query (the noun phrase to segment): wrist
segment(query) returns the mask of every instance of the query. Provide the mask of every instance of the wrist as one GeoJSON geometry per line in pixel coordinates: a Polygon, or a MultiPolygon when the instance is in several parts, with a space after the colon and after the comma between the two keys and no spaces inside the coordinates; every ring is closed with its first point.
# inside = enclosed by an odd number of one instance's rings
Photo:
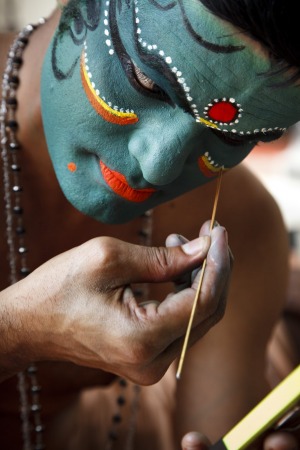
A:
{"type": "Polygon", "coordinates": [[[25,310],[29,300],[22,289],[23,280],[0,292],[0,334],[2,337],[0,343],[0,380],[2,381],[27,367],[33,359],[31,340],[30,323],[28,323],[28,311],[25,310]]]}

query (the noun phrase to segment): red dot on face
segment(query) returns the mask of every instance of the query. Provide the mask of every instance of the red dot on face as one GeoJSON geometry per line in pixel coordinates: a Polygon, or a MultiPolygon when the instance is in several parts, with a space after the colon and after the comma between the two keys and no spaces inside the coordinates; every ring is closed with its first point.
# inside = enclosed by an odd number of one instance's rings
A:
{"type": "Polygon", "coordinates": [[[69,164],[68,162],[68,170],[71,172],[75,172],[77,169],[77,167],[75,163],[74,162],[70,162],[69,164]]]}
{"type": "Polygon", "coordinates": [[[215,121],[226,123],[232,122],[235,118],[237,116],[238,110],[236,106],[230,102],[228,101],[221,101],[213,104],[208,111],[207,114],[209,118],[215,121]]]}

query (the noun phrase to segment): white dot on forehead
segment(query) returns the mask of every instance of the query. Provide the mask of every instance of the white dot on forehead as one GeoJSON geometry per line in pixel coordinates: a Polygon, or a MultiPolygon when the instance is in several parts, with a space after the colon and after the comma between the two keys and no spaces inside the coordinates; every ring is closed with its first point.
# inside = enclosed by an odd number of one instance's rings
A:
{"type": "MultiPolygon", "coordinates": [[[[146,48],[150,52],[155,52],[162,58],[163,58],[166,64],[171,65],[173,62],[171,55],[166,56],[166,52],[156,43],[146,41],[139,36],[137,36],[137,39],[141,46],[141,47],[146,48]]],[[[185,79],[182,75],[184,73],[175,66],[170,68],[172,72],[176,75],[177,83],[182,86],[185,96],[188,102],[193,102],[194,100],[190,93],[191,89],[187,84],[185,79]]],[[[141,35],[143,28],[140,20],[138,16],[136,16],[135,22],[137,24],[141,24],[141,25],[137,26],[135,31],[137,35],[141,35]]],[[[197,105],[193,105],[192,110],[196,119],[199,117],[197,105]]],[[[138,6],[139,0],[134,0],[135,5],[138,6]]],[[[138,11],[138,7],[136,7],[135,11],[137,15],[138,11]]]]}

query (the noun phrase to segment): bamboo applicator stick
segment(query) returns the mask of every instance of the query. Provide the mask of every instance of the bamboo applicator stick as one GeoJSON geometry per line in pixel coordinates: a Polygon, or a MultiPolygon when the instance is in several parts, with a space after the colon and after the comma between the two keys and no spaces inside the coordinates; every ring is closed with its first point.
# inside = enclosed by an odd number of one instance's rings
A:
{"type": "MultiPolygon", "coordinates": [[[[194,300],[190,317],[188,324],[186,333],[180,357],[178,368],[176,374],[176,379],[178,380],[180,379],[187,348],[191,330],[193,323],[197,305],[199,298],[203,281],[204,275],[205,270],[207,262],[207,258],[205,258],[202,265],[199,282],[197,288],[196,294],[194,300]]],[[[210,233],[212,230],[214,225],[216,214],[217,207],[219,196],[223,171],[222,167],[218,175],[217,185],[216,190],[211,220],[210,227],[210,233]]]]}

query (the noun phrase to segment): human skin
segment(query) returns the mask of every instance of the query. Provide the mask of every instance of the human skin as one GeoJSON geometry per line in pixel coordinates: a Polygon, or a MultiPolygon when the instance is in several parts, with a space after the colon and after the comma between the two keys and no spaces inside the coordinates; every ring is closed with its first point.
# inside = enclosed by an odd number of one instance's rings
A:
{"type": "MultiPolygon", "coordinates": [[[[221,327],[215,327],[204,340],[194,346],[194,352],[186,360],[183,383],[175,389],[175,408],[170,404],[165,412],[169,418],[176,418],[176,428],[170,426],[171,439],[162,442],[165,431],[156,421],[157,409],[143,421],[143,412],[148,405],[142,403],[141,418],[138,424],[137,448],[152,449],[158,439],[157,449],[176,449],[184,433],[191,429],[201,429],[213,440],[217,439],[251,408],[268,390],[263,376],[264,366],[264,349],[269,338],[271,329],[280,312],[283,296],[286,271],[286,242],[283,225],[276,207],[266,192],[244,168],[237,168],[224,177],[218,215],[219,223],[226,223],[236,260],[229,296],[229,307],[221,327]],[[255,335],[244,331],[254,323],[255,335]],[[149,426],[154,435],[149,440],[149,426]],[[222,378],[220,383],[220,361],[222,378]],[[243,185],[243,191],[236,188],[243,185]]],[[[61,193],[49,159],[41,125],[39,102],[39,71],[45,51],[54,32],[56,21],[52,19],[34,35],[26,52],[19,93],[18,121],[21,125],[19,135],[26,156],[22,162],[24,186],[28,195],[24,196],[24,208],[27,212],[29,259],[32,268],[39,266],[45,261],[96,236],[109,236],[136,243],[140,224],[138,219],[117,227],[95,222],[72,208],[61,193]]],[[[93,448],[94,439],[99,441],[97,448],[103,447],[106,434],[117,393],[113,391],[108,404],[102,386],[114,377],[109,373],[63,362],[39,363],[39,379],[43,387],[43,419],[46,426],[46,442],[49,449],[57,450],[71,448],[93,448]],[[85,419],[97,417],[104,407],[106,416],[103,421],[90,422],[84,431],[85,419]],[[96,386],[96,392],[89,389],[96,386]],[[89,402],[82,402],[88,396],[89,402]]],[[[198,235],[200,223],[210,217],[215,185],[211,183],[184,196],[157,208],[154,215],[153,245],[163,246],[165,237],[174,230],[190,239],[198,235]]],[[[15,387],[15,378],[1,384],[1,431],[4,446],[9,450],[19,448],[19,429],[18,397],[15,387]]],[[[41,294],[51,298],[58,273],[52,265],[53,275],[46,286],[43,282],[35,302],[42,298],[41,294]]],[[[164,298],[170,287],[151,284],[150,299],[164,298]]],[[[159,385],[166,389],[174,378],[171,372],[159,385]]],[[[80,248],[71,252],[78,258],[78,265],[85,264],[80,248]]],[[[74,259],[65,254],[58,258],[65,263],[69,260],[72,268],[74,259]]],[[[47,273],[41,268],[38,272],[40,281],[47,279],[47,273]]],[[[1,273],[1,287],[6,287],[5,268],[1,273]]],[[[149,400],[155,392],[155,386],[147,391],[149,400]]],[[[1,241],[1,255],[6,251],[5,242],[1,241]]],[[[66,308],[66,320],[71,321],[70,313],[66,308]]],[[[124,415],[124,430],[129,424],[124,415]]],[[[101,342],[107,340],[107,332],[101,342]]],[[[125,256],[131,260],[130,252],[125,256]]],[[[19,294],[27,292],[21,288],[19,294]]],[[[72,301],[78,300],[77,294],[72,301]]]]}
{"type": "Polygon", "coordinates": [[[60,26],[48,50],[43,67],[41,90],[43,120],[49,150],[58,179],[66,196],[76,208],[104,222],[124,222],[161,203],[167,201],[215,178],[221,168],[229,169],[245,158],[256,142],[276,139],[300,117],[300,106],[293,100],[299,97],[299,89],[293,86],[274,88],[273,84],[283,82],[283,77],[268,77],[264,75],[270,68],[270,62],[265,53],[249,45],[247,39],[207,11],[198,0],[178,1],[162,6],[151,1],[122,3],[119,9],[116,1],[71,2],[64,12],[60,26]],[[67,17],[75,4],[77,20],[67,17]]]}

